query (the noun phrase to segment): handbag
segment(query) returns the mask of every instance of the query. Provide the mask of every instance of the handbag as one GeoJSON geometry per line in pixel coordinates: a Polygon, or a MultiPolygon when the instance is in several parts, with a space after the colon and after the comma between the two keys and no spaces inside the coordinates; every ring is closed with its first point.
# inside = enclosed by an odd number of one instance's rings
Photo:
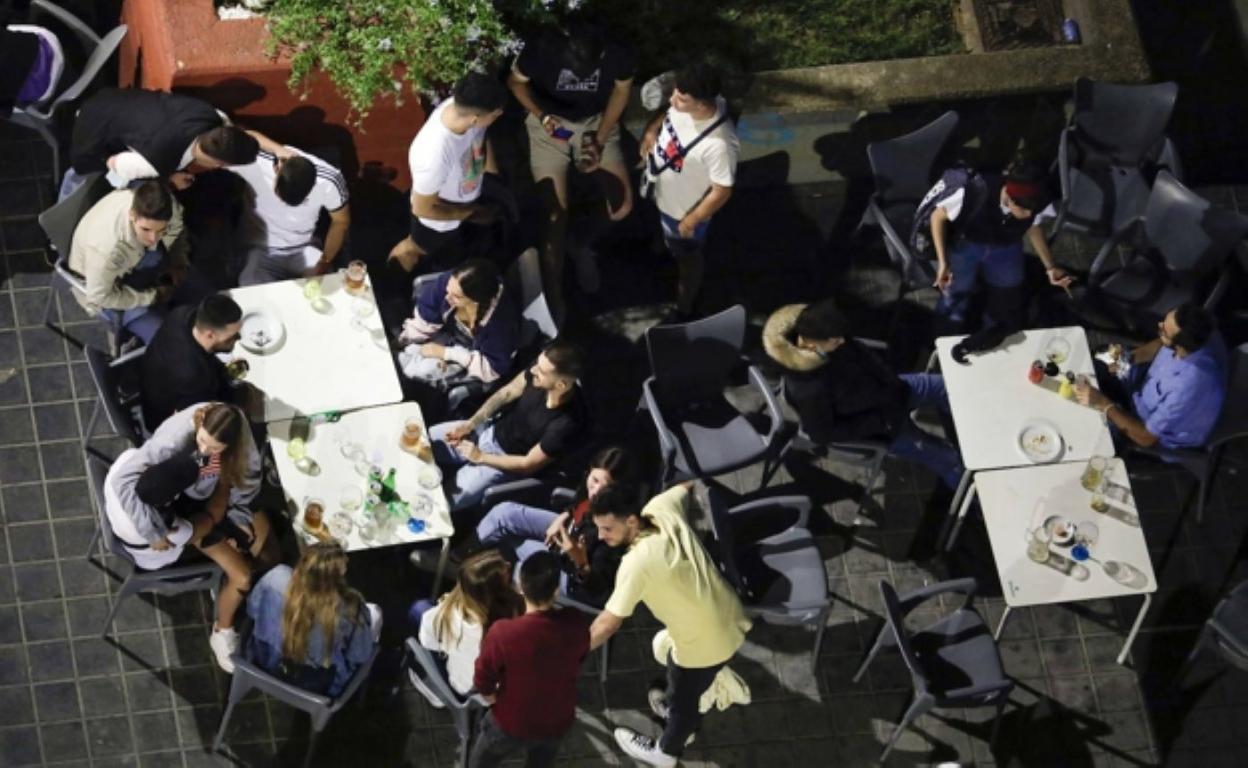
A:
{"type": "Polygon", "coordinates": [[[689,144],[682,147],[677,156],[668,158],[662,167],[656,167],[653,152],[647,153],[646,161],[641,174],[639,188],[639,194],[644,199],[652,199],[654,186],[658,175],[672,167],[676,160],[684,158],[698,143],[715,130],[729,118],[726,112],[718,117],[710,126],[696,136],[689,144]]]}

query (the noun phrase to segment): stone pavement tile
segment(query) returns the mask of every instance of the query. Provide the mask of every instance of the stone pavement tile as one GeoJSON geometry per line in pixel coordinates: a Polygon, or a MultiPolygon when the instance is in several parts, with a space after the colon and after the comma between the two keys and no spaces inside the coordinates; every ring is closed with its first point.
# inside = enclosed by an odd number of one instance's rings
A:
{"type": "Polygon", "coordinates": [[[53,548],[52,529],[50,523],[26,523],[18,525],[12,524],[7,527],[12,560],[14,564],[30,562],[52,561],[56,556],[53,548]]]}
{"type": "Polygon", "coordinates": [[[34,442],[35,434],[30,409],[25,407],[0,409],[0,445],[14,445],[34,442]]]}
{"type": "Polygon", "coordinates": [[[4,726],[14,726],[35,723],[35,712],[32,695],[32,689],[24,684],[14,686],[0,686],[0,712],[4,712],[4,726]]]}
{"type": "Polygon", "coordinates": [[[47,521],[47,506],[44,496],[44,487],[36,482],[18,485],[12,485],[3,489],[3,504],[5,520],[10,524],[15,523],[47,521]]]}
{"type": "Polygon", "coordinates": [[[110,675],[119,673],[121,669],[118,651],[111,643],[97,637],[91,637],[72,641],[72,650],[77,668],[78,676],[83,677],[98,675],[110,675]]]}
{"type": "Polygon", "coordinates": [[[70,403],[36,406],[34,409],[35,421],[40,441],[71,439],[76,439],[80,437],[77,409],[70,403]]]}
{"type": "MultiPolygon", "coordinates": [[[[86,739],[84,734],[82,721],[67,722],[40,726],[38,730],[43,745],[44,757],[49,762],[53,762],[84,758],[88,756],[86,739]]],[[[128,728],[124,721],[121,721],[121,728],[128,728]]],[[[96,755],[107,754],[95,751],[96,755]]]]}
{"type": "Polygon", "coordinates": [[[1044,667],[1042,663],[1039,650],[1038,641],[1017,639],[1009,640],[1003,639],[998,643],[1004,669],[1009,676],[1016,678],[1026,678],[1044,675],[1044,667]]]}
{"type": "Polygon", "coordinates": [[[38,450],[33,446],[0,448],[0,484],[23,483],[37,482],[40,480],[38,450]]]}
{"type": "Polygon", "coordinates": [[[1051,677],[1050,682],[1050,690],[1052,699],[1062,705],[1074,710],[1092,714],[1097,713],[1097,700],[1093,680],[1090,675],[1076,675],[1065,677],[1051,677]]]}
{"type": "Polygon", "coordinates": [[[1150,744],[1150,739],[1147,721],[1140,711],[1109,712],[1100,717],[1108,728],[1108,732],[1100,739],[1108,746],[1123,750],[1132,750],[1148,748],[1150,744]]]}
{"type": "Polygon", "coordinates": [[[17,328],[42,327],[44,315],[46,311],[49,292],[46,288],[19,290],[13,292],[13,302],[14,312],[17,328]]]}
{"type": "Polygon", "coordinates": [[[178,736],[174,712],[170,710],[159,711],[133,715],[131,719],[133,724],[137,750],[141,752],[175,749],[178,745],[178,736]]]}
{"type": "Polygon", "coordinates": [[[1045,640],[1040,643],[1043,662],[1048,674],[1058,676],[1076,674],[1087,671],[1087,665],[1082,646],[1078,638],[1066,638],[1068,639],[1045,640]]]}
{"type": "MultiPolygon", "coordinates": [[[[155,669],[165,669],[167,665],[160,631],[146,631],[118,634],[115,629],[110,632],[123,650],[121,656],[124,669],[128,672],[155,669]]],[[[131,598],[126,602],[133,602],[135,598],[131,598]]]]}
{"type": "MultiPolygon", "coordinates": [[[[41,326],[20,329],[18,333],[26,364],[31,365],[53,363],[66,363],[69,359],[67,354],[66,343],[62,336],[51,329],[41,326]]],[[[32,383],[32,392],[38,393],[32,383]]]]}
{"type": "Polygon", "coordinates": [[[127,703],[122,677],[115,675],[82,679],[78,684],[84,711],[94,717],[123,714],[127,712],[127,703]]]}
{"type": "Polygon", "coordinates": [[[45,681],[72,680],[75,673],[72,653],[68,641],[55,641],[46,643],[28,644],[26,648],[30,666],[31,679],[36,682],[45,681]]]}
{"type": "MultiPolygon", "coordinates": [[[[140,753],[139,758],[140,768],[182,768],[183,764],[182,752],[175,750],[169,751],[140,753]]],[[[136,731],[139,740],[142,744],[146,733],[136,731]]]]}
{"type": "Polygon", "coordinates": [[[124,675],[124,680],[129,710],[133,712],[140,712],[170,709],[173,705],[173,698],[166,672],[154,672],[143,671],[124,675]]]}
{"type": "Polygon", "coordinates": [[[22,627],[20,621],[19,607],[14,606],[0,606],[0,645],[14,645],[22,642],[22,627]]]}
{"type": "Polygon", "coordinates": [[[40,724],[81,718],[78,688],[74,682],[36,684],[33,689],[37,718],[40,724]]]}
{"type": "Polygon", "coordinates": [[[1073,637],[1078,635],[1078,618],[1065,604],[1035,606],[1031,610],[1032,617],[1038,634],[1040,638],[1052,638],[1073,637]]]}
{"type": "Polygon", "coordinates": [[[27,604],[21,606],[22,627],[26,640],[32,642],[61,639],[67,636],[67,631],[64,602],[59,600],[27,604]]]}
{"type": "Polygon", "coordinates": [[[78,440],[41,444],[39,452],[45,475],[48,479],[65,479],[81,477],[85,476],[85,465],[83,461],[81,445],[78,440]]]}

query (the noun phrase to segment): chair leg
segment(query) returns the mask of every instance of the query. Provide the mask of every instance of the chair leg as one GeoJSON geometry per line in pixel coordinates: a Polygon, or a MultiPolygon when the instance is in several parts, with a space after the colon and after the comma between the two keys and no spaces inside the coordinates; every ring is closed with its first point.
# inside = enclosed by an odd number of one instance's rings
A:
{"type": "Polygon", "coordinates": [[[923,697],[917,697],[907,709],[901,720],[894,729],[883,751],[878,759],[879,763],[883,764],[894,747],[902,732],[909,727],[911,723],[931,709],[932,705],[930,699],[923,697]]]}
{"type": "Polygon", "coordinates": [[[114,599],[113,604],[105,621],[101,634],[101,639],[106,639],[112,627],[115,616],[124,600],[135,592],[128,578],[122,585],[114,599]]]}
{"type": "Polygon", "coordinates": [[[890,628],[886,622],[881,628],[873,645],[853,677],[852,682],[857,683],[869,665],[884,646],[886,641],[887,634],[890,628]]]}
{"type": "Polygon", "coordinates": [[[303,763],[303,768],[307,768],[311,765],[312,757],[319,740],[322,731],[314,726],[310,734],[308,746],[305,755],[303,763]]]}
{"type": "Polygon", "coordinates": [[[99,418],[100,412],[102,405],[100,399],[97,397],[90,416],[83,434],[83,444],[84,448],[88,445],[94,433],[95,426],[99,418]]]}
{"type": "Polygon", "coordinates": [[[819,613],[818,624],[816,629],[814,643],[812,649],[812,653],[811,668],[812,674],[816,674],[819,661],[822,640],[826,630],[827,622],[831,610],[830,606],[819,613]]]}
{"type": "Polygon", "coordinates": [[[227,727],[237,703],[242,700],[250,689],[250,685],[239,683],[240,678],[233,678],[231,684],[227,700],[227,705],[225,709],[212,745],[212,752],[220,752],[227,727]]]}
{"type": "Polygon", "coordinates": [[[92,536],[86,551],[86,558],[89,560],[97,553],[99,544],[101,539],[101,533],[98,525],[92,535],[92,536]]]}
{"type": "Polygon", "coordinates": [[[995,746],[999,732],[1001,719],[1003,713],[1009,699],[1007,693],[1001,693],[996,707],[996,711],[990,735],[989,744],[990,751],[995,746]]]}
{"type": "Polygon", "coordinates": [[[609,661],[610,638],[602,644],[601,650],[599,676],[601,685],[605,688],[607,677],[609,661]]]}
{"type": "Polygon", "coordinates": [[[1210,639],[1212,631],[1207,622],[1202,628],[1196,642],[1184,661],[1174,678],[1173,685],[1178,688],[1182,689],[1182,684],[1193,668],[1197,659],[1210,639]]]}
{"type": "Polygon", "coordinates": [[[43,314],[43,325],[49,328],[55,329],[56,325],[52,322],[53,313],[57,296],[57,284],[58,282],[57,273],[54,271],[48,287],[49,292],[48,297],[43,314]]]}
{"type": "Polygon", "coordinates": [[[887,451],[879,451],[872,463],[864,483],[863,492],[859,498],[858,504],[855,513],[855,520],[860,516],[866,500],[870,495],[881,470],[884,461],[887,455],[887,451]]]}

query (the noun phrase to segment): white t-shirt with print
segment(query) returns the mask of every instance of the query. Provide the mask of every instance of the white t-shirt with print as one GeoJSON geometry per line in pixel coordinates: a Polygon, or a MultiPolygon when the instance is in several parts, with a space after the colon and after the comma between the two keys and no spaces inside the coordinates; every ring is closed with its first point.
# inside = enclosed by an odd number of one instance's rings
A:
{"type": "MultiPolygon", "coordinates": [[[[475,201],[480,194],[485,164],[485,129],[472,127],[462,135],[457,135],[444,126],[442,119],[443,112],[453,104],[453,99],[447,99],[429,117],[410,145],[408,159],[412,178],[413,194],[434,195],[449,202],[464,203],[475,201]]],[[[420,217],[421,224],[438,231],[452,231],[460,225],[459,220],[436,220],[420,217]]]]}
{"type": "Polygon", "coordinates": [[[681,219],[702,200],[712,184],[728,187],[733,186],[740,147],[732,120],[725,120],[681,158],[681,148],[686,147],[726,112],[726,102],[720,96],[717,100],[717,116],[696,122],[689,114],[669,108],[662,123],[650,159],[653,168],[663,168],[670,163],[670,167],[657,175],[655,186],[655,201],[661,212],[677,220],[681,219]]]}
{"type": "Polygon", "coordinates": [[[298,249],[312,243],[321,210],[334,211],[341,209],[349,200],[346,182],[341,172],[325,161],[293,147],[286,148],[312,162],[316,170],[316,181],[306,199],[298,205],[289,205],[279,198],[274,189],[277,172],[274,166],[274,156],[262,150],[258,153],[256,162],[229,168],[248,183],[254,193],[254,217],[249,223],[245,240],[250,245],[264,245],[275,251],[298,249]]]}

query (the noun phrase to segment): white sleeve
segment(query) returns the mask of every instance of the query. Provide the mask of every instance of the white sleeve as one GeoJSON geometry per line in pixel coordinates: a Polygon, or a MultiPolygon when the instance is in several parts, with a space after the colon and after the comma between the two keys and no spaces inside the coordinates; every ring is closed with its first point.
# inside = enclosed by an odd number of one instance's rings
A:
{"type": "Polygon", "coordinates": [[[937,204],[937,207],[944,209],[948,220],[953,222],[959,216],[964,201],[965,193],[965,189],[959,189],[937,204]]]}
{"type": "Polygon", "coordinates": [[[437,195],[441,190],[448,174],[448,165],[442,155],[444,147],[428,148],[414,142],[409,153],[409,164],[411,172],[413,194],[428,195],[437,195]]]}
{"type": "Polygon", "coordinates": [[[112,170],[116,177],[122,181],[124,186],[137,179],[153,178],[159,176],[157,170],[141,155],[137,151],[128,150],[114,155],[114,164],[112,170]]]}
{"type": "Polygon", "coordinates": [[[709,179],[713,184],[724,187],[733,187],[736,165],[736,156],[727,142],[717,138],[707,138],[706,143],[706,148],[703,159],[707,166],[709,179]]]}
{"type": "Polygon", "coordinates": [[[1051,203],[1034,217],[1033,222],[1033,226],[1038,226],[1048,221],[1056,218],[1057,214],[1055,204],[1051,203]]]}

